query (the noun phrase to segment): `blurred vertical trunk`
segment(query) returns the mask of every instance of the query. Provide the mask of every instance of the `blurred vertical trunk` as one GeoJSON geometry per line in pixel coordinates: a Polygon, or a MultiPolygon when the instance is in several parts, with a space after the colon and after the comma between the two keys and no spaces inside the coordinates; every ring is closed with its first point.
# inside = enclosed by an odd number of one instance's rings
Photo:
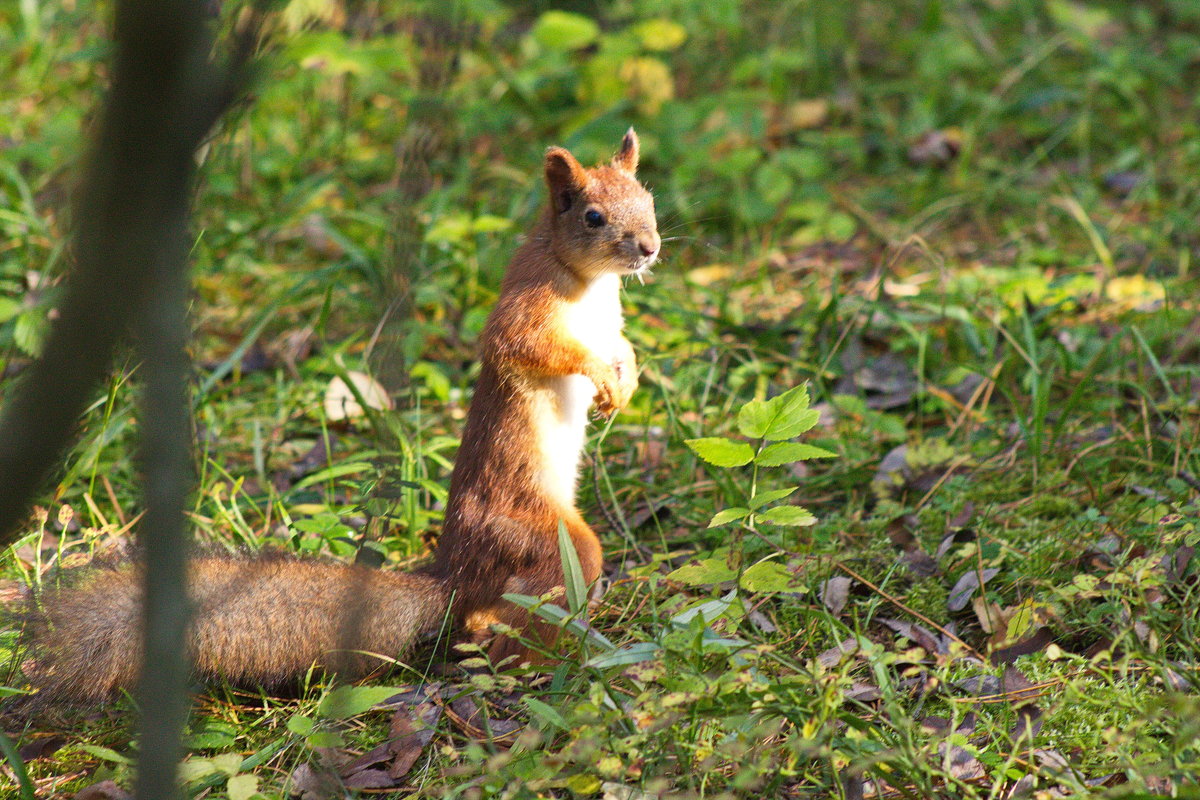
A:
{"type": "Polygon", "coordinates": [[[146,556],[145,658],[137,698],[142,711],[136,796],[145,800],[177,797],[181,729],[187,710],[185,646],[186,613],[184,508],[191,481],[186,339],[188,221],[197,147],[235,94],[257,32],[247,29],[227,67],[212,63],[213,39],[204,4],[186,0],[119,0],[115,5],[113,77],[77,197],[72,247],[74,266],[61,308],[42,355],[27,373],[0,417],[0,538],[11,541],[31,499],[72,440],[79,417],[102,377],[109,371],[115,349],[133,333],[142,359],[141,454],[146,514],[138,533],[146,556]]]}
{"type": "Polygon", "coordinates": [[[430,6],[424,15],[410,21],[418,57],[418,94],[408,105],[404,135],[395,146],[396,156],[393,245],[390,252],[389,279],[373,361],[375,372],[390,391],[402,391],[410,385],[408,371],[417,346],[410,338],[413,334],[412,291],[425,277],[423,229],[419,216],[420,203],[437,182],[434,161],[448,159],[447,146],[458,140],[454,110],[446,94],[457,68],[457,56],[469,34],[463,22],[456,18],[452,5],[445,8],[430,6]]]}

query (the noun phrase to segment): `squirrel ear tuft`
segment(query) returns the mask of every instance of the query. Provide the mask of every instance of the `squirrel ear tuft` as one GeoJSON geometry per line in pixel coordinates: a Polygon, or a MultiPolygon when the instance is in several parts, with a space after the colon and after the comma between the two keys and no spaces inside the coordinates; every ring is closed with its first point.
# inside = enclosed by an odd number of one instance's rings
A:
{"type": "Polygon", "coordinates": [[[584,188],[586,181],[586,172],[576,158],[567,149],[560,147],[552,147],[547,150],[545,161],[545,177],[552,202],[560,213],[568,209],[573,196],[584,188]]]}
{"type": "Polygon", "coordinates": [[[639,156],[639,141],[636,133],[631,126],[622,139],[621,148],[612,160],[613,166],[632,174],[636,172],[639,156]]]}

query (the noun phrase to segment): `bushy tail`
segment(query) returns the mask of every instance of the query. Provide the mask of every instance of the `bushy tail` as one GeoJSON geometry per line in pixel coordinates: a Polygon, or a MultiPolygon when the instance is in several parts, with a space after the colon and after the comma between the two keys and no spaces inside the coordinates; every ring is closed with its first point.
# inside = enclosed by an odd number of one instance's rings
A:
{"type": "MultiPolygon", "coordinates": [[[[423,573],[392,573],[373,569],[270,555],[253,557],[203,556],[192,560],[189,582],[193,613],[189,644],[196,671],[202,679],[224,678],[239,684],[276,685],[302,675],[314,665],[357,676],[384,663],[380,657],[400,658],[423,636],[440,630],[451,599],[440,582],[423,573]]],[[[127,562],[87,568],[61,588],[44,594],[34,622],[28,676],[45,702],[97,701],[134,686],[141,666],[142,567],[127,562]]]]}

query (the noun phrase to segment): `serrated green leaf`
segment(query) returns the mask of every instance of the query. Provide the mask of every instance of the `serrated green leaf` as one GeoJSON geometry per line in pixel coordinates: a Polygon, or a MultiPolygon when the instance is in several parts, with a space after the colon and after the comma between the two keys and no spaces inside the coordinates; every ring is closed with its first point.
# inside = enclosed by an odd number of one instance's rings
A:
{"type": "Polygon", "coordinates": [[[668,579],[691,585],[699,586],[716,584],[735,579],[737,575],[736,570],[732,569],[723,558],[711,558],[698,562],[687,564],[668,574],[668,579]]]}
{"type": "Polygon", "coordinates": [[[765,438],[772,440],[783,440],[793,438],[809,430],[815,426],[820,418],[819,411],[811,408],[794,415],[786,421],[772,427],[765,438]]]}
{"type": "Polygon", "coordinates": [[[790,439],[812,428],[819,419],[819,412],[810,408],[810,400],[806,384],[787,391],[773,399],[777,404],[777,414],[771,425],[763,437],[773,441],[790,439]]]}
{"type": "Polygon", "coordinates": [[[717,527],[743,518],[750,514],[750,509],[741,507],[735,507],[720,511],[712,518],[708,526],[710,528],[717,527]]]}
{"type": "Polygon", "coordinates": [[[741,588],[753,593],[768,593],[784,591],[788,589],[793,575],[784,565],[774,561],[761,561],[746,569],[739,582],[741,588]]]}
{"type": "Polygon", "coordinates": [[[764,436],[776,414],[776,410],[770,400],[751,400],[742,406],[739,411],[737,421],[739,432],[750,438],[758,439],[764,436]]]}
{"type": "Polygon", "coordinates": [[[745,404],[739,412],[738,419],[739,432],[751,438],[761,438],[773,441],[789,439],[813,427],[819,419],[819,413],[809,408],[810,400],[806,385],[800,385],[766,401],[751,401],[745,404]]]}
{"type": "Polygon", "coordinates": [[[746,442],[736,442],[720,437],[705,437],[696,439],[685,440],[685,444],[704,460],[709,463],[721,467],[735,467],[747,464],[754,458],[754,449],[746,442]]]}
{"type": "Polygon", "coordinates": [[[801,506],[779,506],[765,510],[758,515],[759,519],[773,524],[787,526],[807,526],[816,523],[816,517],[801,506]]]}
{"type": "Polygon", "coordinates": [[[829,458],[836,457],[836,453],[813,445],[791,442],[776,442],[766,447],[755,457],[754,461],[761,466],[778,466],[794,462],[818,458],[829,458]]]}
{"type": "Polygon", "coordinates": [[[580,49],[592,43],[599,34],[599,26],[595,21],[583,15],[555,10],[551,10],[542,14],[533,26],[532,33],[534,40],[547,49],[568,51],[580,49]]]}
{"type": "Polygon", "coordinates": [[[318,706],[318,714],[327,719],[344,719],[363,713],[392,696],[399,694],[403,690],[393,687],[357,686],[339,686],[324,697],[318,706]]]}
{"type": "Polygon", "coordinates": [[[752,510],[760,508],[769,503],[775,502],[784,498],[795,492],[797,487],[791,487],[789,488],[766,491],[758,494],[749,501],[749,505],[752,510]]]}

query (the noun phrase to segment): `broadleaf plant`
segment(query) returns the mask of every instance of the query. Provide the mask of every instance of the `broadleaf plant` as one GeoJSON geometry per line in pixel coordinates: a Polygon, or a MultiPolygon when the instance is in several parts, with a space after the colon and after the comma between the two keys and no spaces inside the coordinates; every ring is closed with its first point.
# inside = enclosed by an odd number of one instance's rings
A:
{"type": "Polygon", "coordinates": [[[805,526],[815,523],[816,517],[801,506],[788,504],[770,505],[791,495],[797,487],[759,491],[759,468],[780,466],[810,459],[835,457],[835,453],[815,445],[786,441],[813,428],[819,420],[819,412],[811,407],[807,386],[800,385],[770,399],[749,401],[740,410],[737,419],[738,430],[745,437],[756,440],[752,443],[721,437],[708,437],[686,440],[687,446],[708,463],[721,468],[733,468],[753,464],[749,490],[744,503],[719,511],[710,521],[709,528],[737,522],[752,530],[757,522],[786,526],[805,526]]]}

